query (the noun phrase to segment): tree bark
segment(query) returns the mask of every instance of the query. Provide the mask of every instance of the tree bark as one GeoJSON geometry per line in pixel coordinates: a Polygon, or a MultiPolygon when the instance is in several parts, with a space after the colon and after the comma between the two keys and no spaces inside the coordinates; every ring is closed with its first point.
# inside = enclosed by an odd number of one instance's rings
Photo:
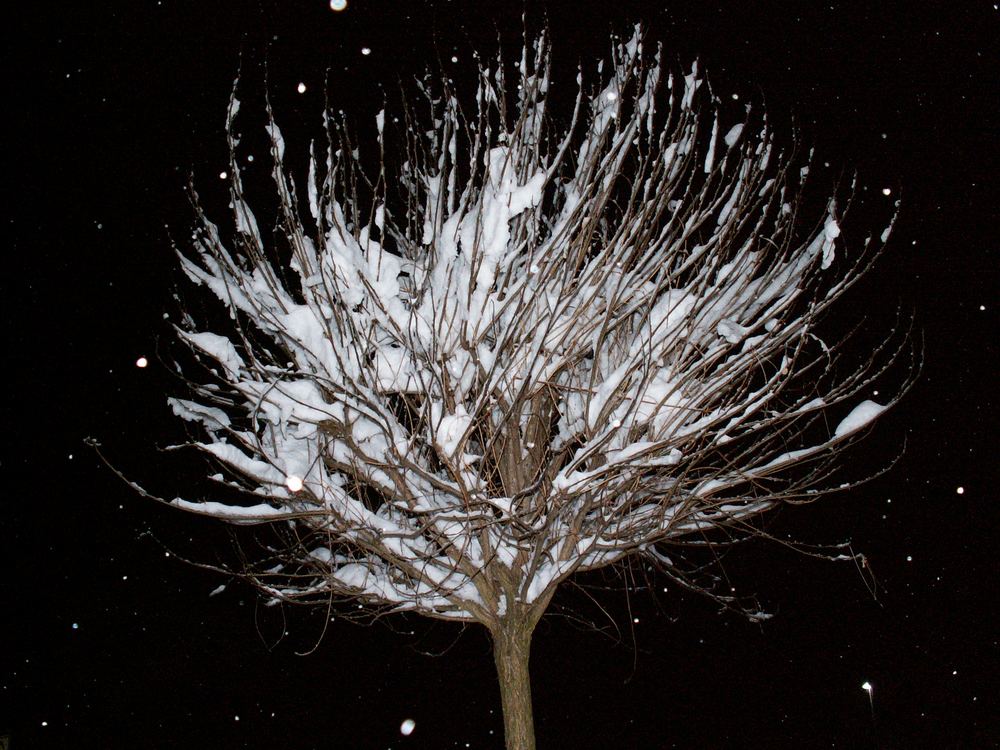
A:
{"type": "Polygon", "coordinates": [[[534,622],[519,618],[503,620],[493,632],[493,651],[501,693],[505,733],[506,750],[534,750],[535,746],[529,665],[529,655],[534,622]]]}

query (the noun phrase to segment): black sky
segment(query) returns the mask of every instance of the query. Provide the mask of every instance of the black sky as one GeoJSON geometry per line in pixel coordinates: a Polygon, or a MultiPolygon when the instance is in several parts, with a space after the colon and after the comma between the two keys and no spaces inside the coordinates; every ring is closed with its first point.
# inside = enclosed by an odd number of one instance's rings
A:
{"type": "MultiPolygon", "coordinates": [[[[363,126],[404,80],[439,58],[458,77],[475,49],[518,48],[523,7],[536,19],[545,8],[567,87],[576,63],[605,55],[608,34],[643,20],[679,73],[697,56],[720,100],[765,103],[771,124],[788,139],[794,126],[816,150],[815,178],[830,185],[857,169],[860,201],[853,233],[880,232],[896,198],[903,198],[899,227],[875,270],[839,313],[842,324],[865,319],[875,333],[914,312],[925,359],[919,384],[850,458],[860,474],[905,453],[890,473],[847,495],[782,515],[774,530],[819,543],[848,539],[870,562],[870,571],[814,560],[765,543],[734,553],[725,567],[739,590],[756,592],[776,618],[757,626],[677,590],[594,593],[620,630],[572,591],[560,601],[598,622],[610,638],[555,617],[543,622],[535,638],[532,661],[539,748],[972,748],[998,746],[998,450],[997,429],[1000,80],[1000,13],[994,3],[806,3],[604,2],[496,3],[355,1],[341,14],[322,1],[114,2],[28,4],[7,21],[5,50],[7,199],[2,311],[7,353],[0,518],[0,658],[0,730],[16,748],[500,748],[499,696],[485,634],[400,617],[365,629],[335,620],[313,654],[325,614],[263,608],[240,583],[209,599],[221,578],[168,557],[168,549],[207,563],[232,557],[226,532],[137,497],[98,462],[82,440],[93,435],[123,470],[166,494],[180,491],[197,464],[157,450],[184,437],[164,401],[180,389],[157,357],[171,350],[163,313],[175,311],[173,240],[183,241],[193,219],[184,188],[190,173],[209,204],[225,201],[223,119],[232,82],[242,58],[246,129],[261,113],[264,61],[272,99],[294,162],[317,127],[325,98],[363,126]],[[404,718],[417,721],[413,736],[398,734],[404,718]],[[874,719],[862,682],[874,685],[874,719]]],[[[265,158],[243,178],[268,188],[265,158]]]]}

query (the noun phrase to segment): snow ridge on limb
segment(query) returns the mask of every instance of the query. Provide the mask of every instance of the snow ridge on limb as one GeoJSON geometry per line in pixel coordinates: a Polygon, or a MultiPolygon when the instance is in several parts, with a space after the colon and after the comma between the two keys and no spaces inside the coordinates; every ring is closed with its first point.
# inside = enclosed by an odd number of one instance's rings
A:
{"type": "MultiPolygon", "coordinates": [[[[278,600],[307,601],[335,595],[447,619],[492,623],[513,605],[545,607],[558,583],[574,572],[601,567],[633,554],[646,555],[683,580],[663,546],[702,543],[707,532],[754,533],[751,520],[777,505],[819,493],[839,449],[895,401],[862,403],[831,433],[816,417],[841,414],[901,350],[885,348],[846,374],[833,368],[842,344],[829,346],[816,337],[816,323],[880,250],[873,242],[853,254],[841,245],[838,204],[833,198],[811,236],[796,231],[800,174],[763,127],[704,118],[697,66],[678,80],[661,65],[662,50],[645,51],[640,28],[616,44],[592,87],[581,70],[570,114],[560,122],[549,116],[550,52],[546,34],[526,44],[514,83],[504,80],[502,61],[480,69],[474,102],[462,107],[446,80],[421,79],[395,133],[382,110],[375,120],[381,157],[377,174],[367,169],[343,126],[326,117],[328,145],[311,149],[303,208],[284,163],[284,141],[269,107],[267,127],[289,274],[277,271],[233,167],[231,182],[235,251],[205,215],[180,266],[191,281],[214,293],[236,322],[230,334],[179,328],[180,337],[216,374],[218,383],[170,404],[177,415],[201,426],[209,439],[193,444],[219,462],[253,498],[250,507],[176,499],[175,506],[239,523],[285,523],[289,543],[281,566],[257,574],[257,581],[278,600]],[[397,135],[399,162],[384,156],[397,135]]],[[[226,126],[235,166],[237,100],[233,94],[226,126]]]]}

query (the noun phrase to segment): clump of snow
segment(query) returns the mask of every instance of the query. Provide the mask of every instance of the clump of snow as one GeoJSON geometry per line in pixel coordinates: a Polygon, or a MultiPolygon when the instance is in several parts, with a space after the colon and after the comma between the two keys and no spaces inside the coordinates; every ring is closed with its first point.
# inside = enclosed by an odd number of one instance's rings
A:
{"type": "Polygon", "coordinates": [[[227,337],[209,332],[194,333],[190,332],[180,332],[181,336],[196,347],[211,357],[225,368],[226,372],[232,375],[239,373],[245,366],[244,362],[237,352],[234,345],[227,337]]]}
{"type": "Polygon", "coordinates": [[[262,520],[272,517],[286,515],[288,511],[265,504],[260,504],[252,506],[235,506],[212,501],[194,502],[176,498],[170,504],[178,508],[216,517],[238,520],[262,520]]]}
{"type": "Polygon", "coordinates": [[[717,331],[728,343],[733,344],[739,343],[749,330],[745,327],[730,319],[723,319],[717,325],[717,331]]]}
{"type": "Polygon", "coordinates": [[[725,145],[731,148],[739,139],[742,133],[743,128],[743,124],[736,124],[728,131],[724,138],[725,145]]]}
{"type": "Polygon", "coordinates": [[[468,414],[464,405],[458,404],[454,414],[443,415],[440,419],[435,435],[436,443],[442,454],[448,457],[454,456],[461,440],[466,431],[472,423],[472,417],[468,414]]]}
{"type": "Polygon", "coordinates": [[[829,268],[834,259],[834,241],[840,234],[840,229],[836,220],[831,216],[826,222],[823,229],[822,262],[821,266],[824,270],[829,268]]]}
{"type": "Polygon", "coordinates": [[[856,406],[837,426],[834,433],[835,438],[861,429],[867,425],[888,407],[869,400],[865,400],[856,406]]]}

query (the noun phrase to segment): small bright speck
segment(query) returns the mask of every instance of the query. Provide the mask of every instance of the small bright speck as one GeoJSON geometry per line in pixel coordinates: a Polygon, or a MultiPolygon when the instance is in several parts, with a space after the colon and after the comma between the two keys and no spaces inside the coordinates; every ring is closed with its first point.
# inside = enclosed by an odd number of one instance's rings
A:
{"type": "Polygon", "coordinates": [[[870,682],[866,681],[861,686],[864,691],[871,693],[873,689],[873,687],[870,682]]]}
{"type": "Polygon", "coordinates": [[[299,94],[305,93],[306,89],[306,85],[304,83],[300,82],[297,87],[297,90],[299,94]]]}
{"type": "Polygon", "coordinates": [[[136,360],[135,365],[140,368],[144,368],[148,366],[148,361],[146,357],[140,357],[136,360]]]}
{"type": "Polygon", "coordinates": [[[891,193],[891,189],[889,188],[883,188],[882,190],[882,194],[888,197],[891,193]]]}
{"type": "Polygon", "coordinates": [[[912,562],[913,559],[912,556],[908,555],[906,558],[907,562],[912,562]]]}
{"type": "Polygon", "coordinates": [[[363,47],[361,50],[362,55],[366,56],[371,54],[371,49],[367,47],[363,47]]]}
{"type": "Polygon", "coordinates": [[[238,722],[240,719],[241,718],[237,715],[235,715],[234,720],[238,722]]]}
{"type": "Polygon", "coordinates": [[[733,93],[732,95],[732,99],[734,100],[738,100],[739,99],[739,95],[737,93],[733,93]]]}
{"type": "Polygon", "coordinates": [[[303,487],[303,481],[300,477],[293,475],[287,475],[285,483],[289,490],[293,492],[299,492],[303,487]]]}
{"type": "Polygon", "coordinates": [[[407,719],[402,722],[400,727],[400,731],[404,736],[408,736],[414,731],[415,725],[415,721],[411,719],[407,719]]]}
{"type": "Polygon", "coordinates": [[[219,178],[225,180],[223,179],[227,179],[228,175],[226,171],[221,171],[219,174],[219,178]]]}
{"type": "Polygon", "coordinates": [[[458,58],[457,56],[453,56],[451,59],[452,64],[453,63],[457,63],[458,62],[458,58]]]}
{"type": "Polygon", "coordinates": [[[42,721],[41,724],[42,727],[47,727],[48,725],[47,721],[42,721]]]}
{"type": "Polygon", "coordinates": [[[959,494],[964,494],[964,487],[960,486],[956,488],[956,493],[959,494]]]}
{"type": "Polygon", "coordinates": [[[347,6],[347,0],[330,0],[329,6],[332,11],[339,12],[345,10],[347,6]]]}
{"type": "Polygon", "coordinates": [[[606,96],[607,100],[610,101],[616,101],[618,97],[618,95],[614,92],[609,92],[606,96]]]}
{"type": "Polygon", "coordinates": [[[638,617],[637,617],[633,619],[633,623],[638,624],[640,620],[639,619],[638,617]]]}
{"type": "Polygon", "coordinates": [[[71,626],[73,630],[78,630],[79,628],[79,627],[78,623],[72,623],[72,626],[71,626]]]}
{"type": "Polygon", "coordinates": [[[985,305],[980,305],[979,308],[980,311],[985,311],[985,305]]]}
{"type": "Polygon", "coordinates": [[[957,675],[957,670],[953,670],[952,674],[955,675],[957,675]]]}

